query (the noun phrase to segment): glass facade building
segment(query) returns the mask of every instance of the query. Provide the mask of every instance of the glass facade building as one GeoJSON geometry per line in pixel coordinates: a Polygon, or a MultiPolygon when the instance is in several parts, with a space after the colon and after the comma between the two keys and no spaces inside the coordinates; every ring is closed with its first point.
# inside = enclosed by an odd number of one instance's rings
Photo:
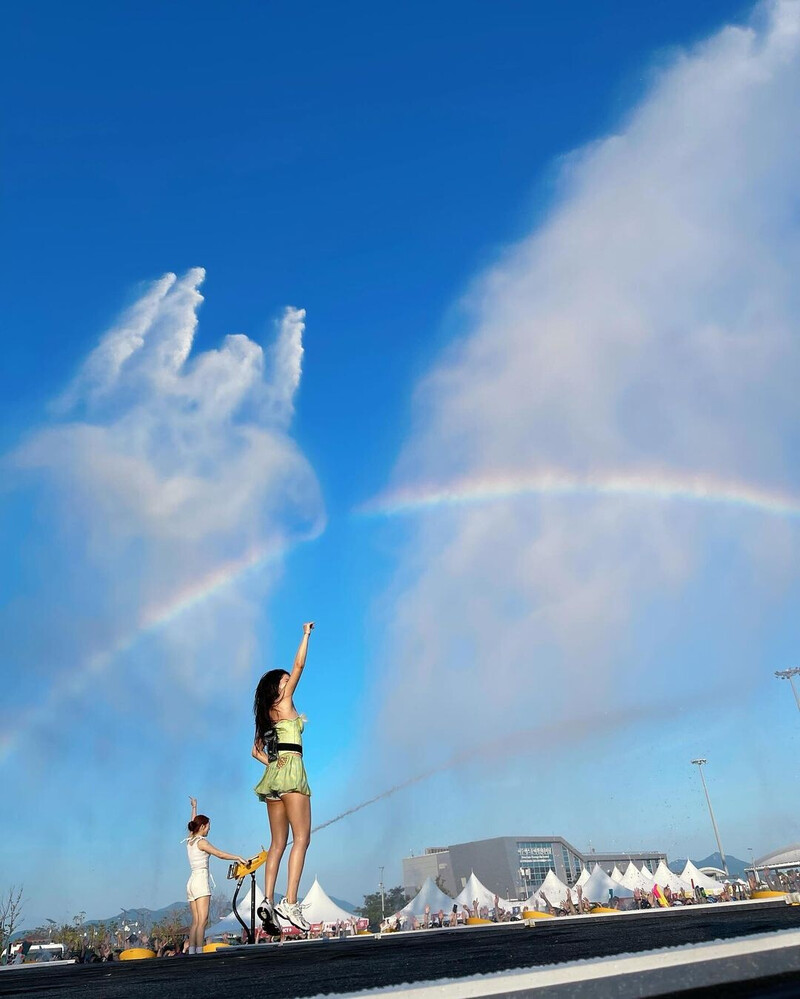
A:
{"type": "Polygon", "coordinates": [[[616,864],[623,871],[631,860],[640,868],[645,863],[652,872],[661,860],[667,861],[666,854],[659,851],[638,851],[619,853],[583,853],[561,837],[501,837],[428,849],[422,856],[403,858],[403,884],[408,897],[414,896],[429,875],[443,890],[454,897],[460,892],[472,872],[491,891],[504,898],[526,898],[539,887],[550,869],[564,883],[572,885],[577,881],[584,867],[591,869],[597,863],[609,874],[616,864]]]}

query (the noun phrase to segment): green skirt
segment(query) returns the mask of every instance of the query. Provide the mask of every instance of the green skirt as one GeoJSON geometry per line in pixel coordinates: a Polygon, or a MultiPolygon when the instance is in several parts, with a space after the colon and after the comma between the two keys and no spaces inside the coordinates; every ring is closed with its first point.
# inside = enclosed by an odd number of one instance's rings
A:
{"type": "Polygon", "coordinates": [[[268,764],[261,779],[255,787],[254,792],[261,801],[279,800],[282,794],[290,792],[297,792],[310,796],[311,794],[302,757],[296,754],[286,753],[278,756],[277,760],[268,764]]]}

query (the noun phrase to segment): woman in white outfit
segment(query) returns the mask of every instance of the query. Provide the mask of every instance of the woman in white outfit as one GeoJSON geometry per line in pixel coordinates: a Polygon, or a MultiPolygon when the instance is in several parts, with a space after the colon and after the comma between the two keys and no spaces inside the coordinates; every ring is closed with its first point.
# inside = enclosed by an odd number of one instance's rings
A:
{"type": "Polygon", "coordinates": [[[208,916],[211,893],[209,870],[209,854],[224,860],[246,863],[244,858],[221,851],[208,842],[206,838],[210,828],[210,820],[206,815],[197,814],[196,799],[190,798],[192,809],[192,817],[188,824],[187,852],[191,870],[191,874],[187,886],[187,895],[192,917],[189,939],[189,954],[202,953],[208,916]]]}

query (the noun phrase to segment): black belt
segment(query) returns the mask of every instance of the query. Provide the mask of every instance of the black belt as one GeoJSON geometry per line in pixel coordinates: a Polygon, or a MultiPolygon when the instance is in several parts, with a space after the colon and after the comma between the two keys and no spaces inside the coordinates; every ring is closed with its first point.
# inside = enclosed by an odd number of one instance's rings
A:
{"type": "Polygon", "coordinates": [[[281,743],[279,742],[276,747],[279,752],[280,750],[297,753],[302,756],[302,745],[298,744],[286,743],[281,743]]]}

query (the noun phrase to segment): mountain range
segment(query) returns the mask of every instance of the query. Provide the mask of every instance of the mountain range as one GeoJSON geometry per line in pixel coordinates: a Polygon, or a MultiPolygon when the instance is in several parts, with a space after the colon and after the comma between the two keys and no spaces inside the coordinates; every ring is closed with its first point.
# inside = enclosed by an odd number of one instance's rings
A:
{"type": "MultiPolygon", "coordinates": [[[[138,922],[140,927],[146,930],[160,921],[177,916],[185,916],[189,922],[188,905],[184,902],[175,902],[156,910],[152,910],[147,907],[124,909],[124,917],[128,924],[138,922]]],[[[120,922],[123,914],[121,909],[119,913],[104,919],[85,920],[85,925],[96,925],[100,923],[107,923],[120,922]]],[[[334,896],[330,896],[335,903],[348,912],[355,913],[356,907],[349,902],[338,898],[334,896]]],[[[282,898],[281,893],[276,893],[276,901],[282,898]]]]}
{"type": "MultiPolygon", "coordinates": [[[[731,876],[741,878],[746,880],[745,868],[750,866],[748,862],[742,860],[731,855],[727,855],[726,858],[728,870],[731,876]]],[[[714,867],[722,870],[722,858],[718,851],[701,860],[693,860],[694,865],[699,868],[708,867],[714,867]]],[[[683,870],[687,861],[684,859],[680,859],[669,862],[668,867],[675,873],[680,874],[683,870]]]]}

